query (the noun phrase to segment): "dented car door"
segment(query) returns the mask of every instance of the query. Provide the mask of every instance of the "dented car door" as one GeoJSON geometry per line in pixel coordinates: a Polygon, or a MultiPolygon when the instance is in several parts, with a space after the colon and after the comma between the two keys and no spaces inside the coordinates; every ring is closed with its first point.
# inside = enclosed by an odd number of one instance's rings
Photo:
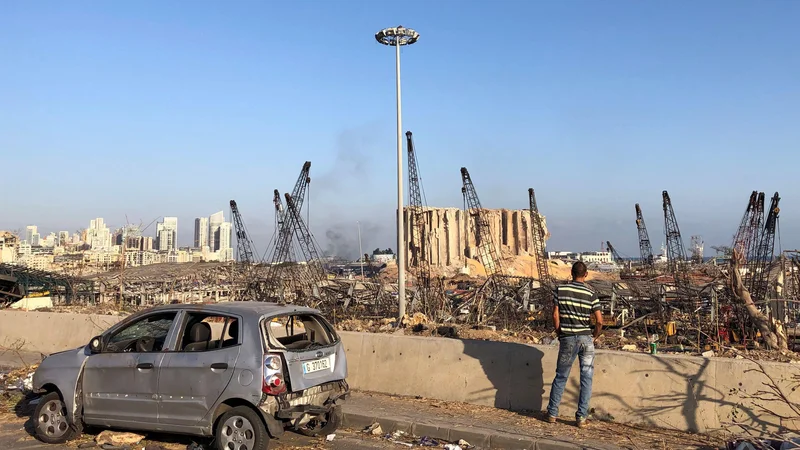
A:
{"type": "MultiPolygon", "coordinates": [[[[187,348],[198,343],[180,346],[166,356],[162,366],[158,388],[159,406],[159,424],[174,427],[194,427],[206,416],[230,383],[235,370],[241,347],[240,336],[236,337],[229,342],[211,341],[199,347],[187,348]]],[[[189,310],[186,316],[190,316],[195,313],[189,310]]]]}
{"type": "Polygon", "coordinates": [[[85,362],[82,380],[83,396],[83,413],[85,422],[94,425],[130,427],[132,423],[143,429],[152,429],[157,422],[158,410],[157,392],[160,367],[165,355],[163,349],[174,329],[176,312],[161,312],[145,315],[131,323],[109,331],[104,347],[100,353],[90,355],[85,362]]]}

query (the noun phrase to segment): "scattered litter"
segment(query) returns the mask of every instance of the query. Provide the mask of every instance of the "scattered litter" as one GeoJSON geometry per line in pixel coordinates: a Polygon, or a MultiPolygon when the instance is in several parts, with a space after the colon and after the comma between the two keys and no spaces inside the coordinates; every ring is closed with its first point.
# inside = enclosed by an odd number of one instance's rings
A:
{"type": "Polygon", "coordinates": [[[116,432],[107,430],[98,434],[95,440],[98,445],[105,448],[106,445],[110,445],[116,447],[128,446],[137,444],[143,440],[144,436],[139,434],[127,432],[116,432]]]}
{"type": "Polygon", "coordinates": [[[100,448],[104,450],[131,450],[131,446],[125,445],[120,446],[109,444],[102,444],[100,448]]]}
{"type": "Polygon", "coordinates": [[[716,353],[712,350],[710,350],[703,352],[701,355],[704,357],[709,358],[714,356],[715,354],[716,353]]]}
{"type": "Polygon", "coordinates": [[[735,440],[728,443],[725,450],[793,450],[800,449],[800,438],[796,434],[791,436],[787,436],[781,439],[763,439],[751,438],[744,440],[735,440]]]}
{"type": "Polygon", "coordinates": [[[206,448],[204,445],[193,442],[192,443],[188,445],[186,450],[206,450],[206,448]]]}
{"type": "Polygon", "coordinates": [[[337,434],[330,434],[326,436],[326,440],[327,442],[331,442],[335,439],[336,435],[337,434]]]}
{"type": "Polygon", "coordinates": [[[637,351],[637,346],[634,344],[627,344],[622,346],[622,350],[625,351],[637,351]]]}
{"type": "Polygon", "coordinates": [[[473,446],[468,442],[466,440],[460,439],[458,442],[458,446],[465,448],[469,448],[473,446]]]}
{"type": "Polygon", "coordinates": [[[375,422],[364,430],[364,432],[375,436],[383,435],[383,431],[379,423],[375,422]]]}
{"type": "Polygon", "coordinates": [[[426,436],[424,436],[419,439],[418,444],[418,445],[428,447],[439,447],[439,442],[426,436]]]}
{"type": "Polygon", "coordinates": [[[443,447],[447,450],[462,450],[462,447],[458,446],[460,445],[452,444],[447,444],[443,447]]]}

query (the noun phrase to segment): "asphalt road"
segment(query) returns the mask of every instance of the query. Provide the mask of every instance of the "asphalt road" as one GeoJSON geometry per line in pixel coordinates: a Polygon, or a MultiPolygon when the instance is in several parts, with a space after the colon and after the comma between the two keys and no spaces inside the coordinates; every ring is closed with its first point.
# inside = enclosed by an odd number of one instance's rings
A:
{"type": "MultiPolygon", "coordinates": [[[[281,440],[273,440],[270,446],[270,450],[309,449],[354,450],[385,449],[397,449],[398,445],[352,431],[346,430],[339,430],[332,442],[326,442],[322,439],[313,439],[287,432],[281,440]]],[[[79,442],[88,442],[92,436],[88,435],[77,442],[64,445],[52,445],[44,444],[35,439],[26,431],[24,419],[0,423],[0,449],[7,450],[75,450],[79,442]]],[[[147,439],[146,443],[162,445],[165,450],[183,450],[192,442],[192,438],[179,436],[154,436],[147,439]]],[[[144,447],[143,443],[131,448],[138,450],[144,447]]]]}

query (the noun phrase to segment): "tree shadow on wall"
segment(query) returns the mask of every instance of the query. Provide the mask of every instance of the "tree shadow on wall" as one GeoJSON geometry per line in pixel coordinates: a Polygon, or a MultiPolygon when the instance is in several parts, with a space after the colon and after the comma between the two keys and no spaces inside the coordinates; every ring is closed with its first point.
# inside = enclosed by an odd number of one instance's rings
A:
{"type": "Polygon", "coordinates": [[[646,379],[652,374],[662,373],[655,379],[663,380],[666,375],[675,387],[674,392],[647,396],[647,406],[633,405],[621,396],[609,393],[597,393],[592,397],[597,399],[599,404],[606,400],[617,402],[622,409],[627,409],[641,424],[651,427],[685,429],[695,433],[699,432],[703,433],[716,430],[720,425],[723,430],[734,421],[751,430],[767,432],[771,426],[769,418],[761,416],[751,405],[741,401],[736,392],[724,392],[715,386],[717,381],[714,366],[715,360],[694,358],[673,358],[653,356],[660,368],[655,370],[642,369],[633,371],[631,375],[643,375],[646,379]],[[678,412],[683,421],[680,425],[667,423],[662,417],[671,412],[678,412]],[[723,417],[721,409],[727,407],[736,417],[723,417]],[[709,423],[707,417],[710,413],[715,415],[719,423],[709,423]],[[708,407],[714,407],[709,413],[708,407]]]}
{"type": "Polygon", "coordinates": [[[467,392],[468,402],[490,404],[497,408],[518,411],[540,411],[542,407],[542,401],[544,389],[542,361],[543,355],[542,351],[534,347],[522,344],[476,340],[462,340],[465,354],[479,361],[486,376],[491,383],[492,387],[467,392]]]}

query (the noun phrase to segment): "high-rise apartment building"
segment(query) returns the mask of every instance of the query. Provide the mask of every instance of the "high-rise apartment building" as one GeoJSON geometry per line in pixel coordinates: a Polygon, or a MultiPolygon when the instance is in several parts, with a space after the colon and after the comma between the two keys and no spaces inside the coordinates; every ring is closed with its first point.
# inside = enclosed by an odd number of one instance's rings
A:
{"type": "Polygon", "coordinates": [[[178,221],[177,217],[164,217],[163,221],[157,224],[157,233],[156,240],[158,244],[158,251],[168,251],[177,249],[177,237],[178,221]]]}
{"type": "Polygon", "coordinates": [[[232,240],[232,227],[230,222],[222,222],[219,227],[218,235],[219,249],[218,247],[220,261],[228,261],[233,259],[232,240]]]}
{"type": "Polygon", "coordinates": [[[59,246],[64,247],[68,245],[70,240],[70,235],[68,231],[59,231],[58,233],[57,246],[59,246]]]}
{"type": "Polygon", "coordinates": [[[219,233],[220,225],[225,222],[223,210],[213,214],[209,218],[209,246],[211,251],[216,251],[220,249],[220,237],[219,233]]]}
{"type": "Polygon", "coordinates": [[[40,246],[40,235],[38,231],[38,227],[35,225],[30,225],[26,227],[26,241],[29,245],[34,246],[40,246]]]}
{"type": "Polygon", "coordinates": [[[112,244],[112,234],[110,230],[106,225],[103,218],[97,218],[90,221],[89,229],[88,227],[85,232],[86,234],[85,242],[90,245],[92,250],[99,251],[107,251],[111,250],[112,244]]]}
{"type": "Polygon", "coordinates": [[[195,219],[194,242],[194,247],[200,249],[209,246],[209,218],[203,217],[195,219]]]}

